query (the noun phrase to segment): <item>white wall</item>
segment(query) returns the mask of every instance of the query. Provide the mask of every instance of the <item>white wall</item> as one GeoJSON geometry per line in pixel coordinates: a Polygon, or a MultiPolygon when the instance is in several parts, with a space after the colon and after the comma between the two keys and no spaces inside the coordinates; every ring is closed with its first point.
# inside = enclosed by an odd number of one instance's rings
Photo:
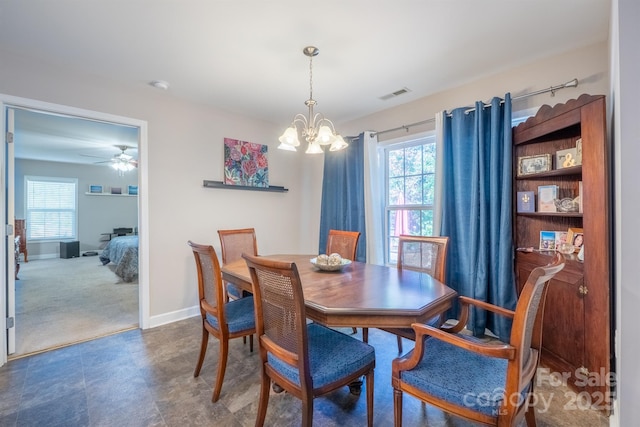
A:
{"type": "Polygon", "coordinates": [[[638,261],[640,257],[640,248],[637,242],[640,235],[640,193],[638,189],[638,159],[640,159],[640,130],[638,118],[640,114],[640,86],[637,81],[640,74],[640,55],[637,42],[640,38],[640,3],[636,0],[613,0],[612,66],[613,70],[612,74],[614,98],[614,139],[616,195],[615,201],[616,211],[616,301],[618,333],[617,338],[618,376],[616,426],[628,426],[637,425],[640,418],[640,366],[638,362],[640,355],[640,344],[638,340],[638,319],[637,312],[640,305],[640,286],[638,278],[638,261]]]}
{"type": "Polygon", "coordinates": [[[189,239],[199,242],[212,244],[219,249],[217,230],[223,228],[256,227],[260,253],[315,251],[312,241],[317,241],[317,224],[310,228],[303,214],[308,196],[300,170],[309,160],[300,163],[297,158],[305,155],[275,150],[281,127],[215,110],[204,105],[183,102],[172,97],[171,91],[164,92],[150,87],[143,82],[136,86],[125,87],[115,82],[77,73],[63,65],[46,63],[22,57],[14,52],[2,51],[0,55],[0,93],[142,120],[148,122],[148,188],[139,190],[149,192],[149,222],[147,230],[150,239],[149,266],[150,300],[149,312],[152,317],[187,309],[197,305],[196,275],[192,256],[186,243],[189,239]],[[224,136],[269,145],[270,179],[272,184],[288,187],[289,193],[275,193],[210,189],[202,187],[202,180],[223,180],[223,140],[224,136]],[[300,230],[301,224],[305,224],[304,238],[300,230]]]}
{"type": "MultiPolygon", "coordinates": [[[[33,176],[76,178],[78,182],[78,239],[81,252],[101,249],[104,245],[102,233],[107,233],[118,227],[134,228],[138,226],[138,197],[118,196],[102,196],[86,195],[90,185],[95,184],[102,185],[105,192],[109,191],[111,187],[120,187],[123,193],[127,192],[128,185],[138,185],[137,170],[131,171],[121,176],[113,168],[106,166],[85,165],[20,159],[15,160],[15,210],[16,218],[25,218],[25,203],[24,176],[33,176]]],[[[59,255],[59,242],[36,242],[27,242],[28,255],[30,259],[35,259],[40,256],[49,257],[59,255]]]]}

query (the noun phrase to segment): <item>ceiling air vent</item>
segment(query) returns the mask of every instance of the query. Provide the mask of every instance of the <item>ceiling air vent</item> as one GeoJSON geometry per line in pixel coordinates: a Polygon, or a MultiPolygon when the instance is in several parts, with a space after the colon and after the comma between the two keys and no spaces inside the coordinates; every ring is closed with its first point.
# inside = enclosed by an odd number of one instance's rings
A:
{"type": "Polygon", "coordinates": [[[386,100],[385,101],[390,99],[404,94],[410,92],[410,91],[407,87],[400,89],[391,93],[380,97],[379,99],[384,100],[386,100]]]}

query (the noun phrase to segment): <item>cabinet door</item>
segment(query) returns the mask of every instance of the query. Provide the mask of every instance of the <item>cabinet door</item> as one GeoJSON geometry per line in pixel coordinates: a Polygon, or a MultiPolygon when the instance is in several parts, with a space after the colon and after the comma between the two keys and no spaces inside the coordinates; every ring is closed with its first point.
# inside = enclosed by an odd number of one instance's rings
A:
{"type": "Polygon", "coordinates": [[[583,283],[583,279],[579,278],[575,283],[553,279],[550,283],[545,308],[545,314],[543,332],[543,358],[556,368],[561,368],[563,372],[568,372],[575,377],[575,370],[585,365],[585,331],[584,300],[578,292],[583,283]]]}
{"type": "MultiPolygon", "coordinates": [[[[542,344],[543,342],[542,364],[553,372],[566,373],[570,375],[568,381],[575,383],[576,375],[581,367],[585,365],[585,308],[584,299],[581,293],[581,288],[584,282],[582,275],[569,272],[562,272],[550,281],[545,305],[542,344]]],[[[527,278],[535,266],[527,263],[519,263],[517,269],[519,291],[523,287],[527,278]]]]}

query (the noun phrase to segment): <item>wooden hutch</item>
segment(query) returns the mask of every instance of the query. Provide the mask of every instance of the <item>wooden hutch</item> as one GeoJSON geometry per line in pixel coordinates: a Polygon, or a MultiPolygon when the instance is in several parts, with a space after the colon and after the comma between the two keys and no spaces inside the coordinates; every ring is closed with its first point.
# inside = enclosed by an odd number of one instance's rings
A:
{"type": "Polygon", "coordinates": [[[550,263],[554,252],[540,250],[541,231],[582,231],[584,242],[583,261],[579,260],[577,253],[566,255],[567,261],[565,268],[550,283],[544,316],[542,364],[553,372],[569,374],[568,385],[574,389],[590,393],[592,404],[608,414],[610,402],[609,376],[612,358],[611,261],[610,158],[606,127],[605,96],[582,95],[578,98],[553,107],[545,105],[532,117],[513,128],[514,159],[514,243],[517,248],[534,247],[534,252],[516,252],[515,267],[518,292],[533,268],[550,263]],[[577,212],[559,208],[557,212],[540,212],[537,205],[539,186],[557,186],[557,200],[564,199],[577,203],[581,196],[582,210],[577,212]],[[576,148],[581,148],[581,162],[557,162],[558,151],[576,148]],[[528,209],[517,207],[518,195],[525,199],[523,192],[535,193],[535,212],[521,212],[528,209]],[[539,157],[552,159],[550,166],[537,169],[530,161],[539,157]],[[523,164],[535,168],[523,171],[523,164]]]}

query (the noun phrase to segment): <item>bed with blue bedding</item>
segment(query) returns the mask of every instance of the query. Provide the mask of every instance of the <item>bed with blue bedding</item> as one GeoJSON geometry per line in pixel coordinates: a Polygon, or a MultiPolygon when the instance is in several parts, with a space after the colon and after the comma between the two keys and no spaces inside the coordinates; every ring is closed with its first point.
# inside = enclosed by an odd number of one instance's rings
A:
{"type": "Polygon", "coordinates": [[[102,252],[99,257],[103,265],[111,263],[115,264],[115,273],[126,282],[131,282],[138,277],[138,235],[133,236],[121,236],[112,238],[102,252]]]}

